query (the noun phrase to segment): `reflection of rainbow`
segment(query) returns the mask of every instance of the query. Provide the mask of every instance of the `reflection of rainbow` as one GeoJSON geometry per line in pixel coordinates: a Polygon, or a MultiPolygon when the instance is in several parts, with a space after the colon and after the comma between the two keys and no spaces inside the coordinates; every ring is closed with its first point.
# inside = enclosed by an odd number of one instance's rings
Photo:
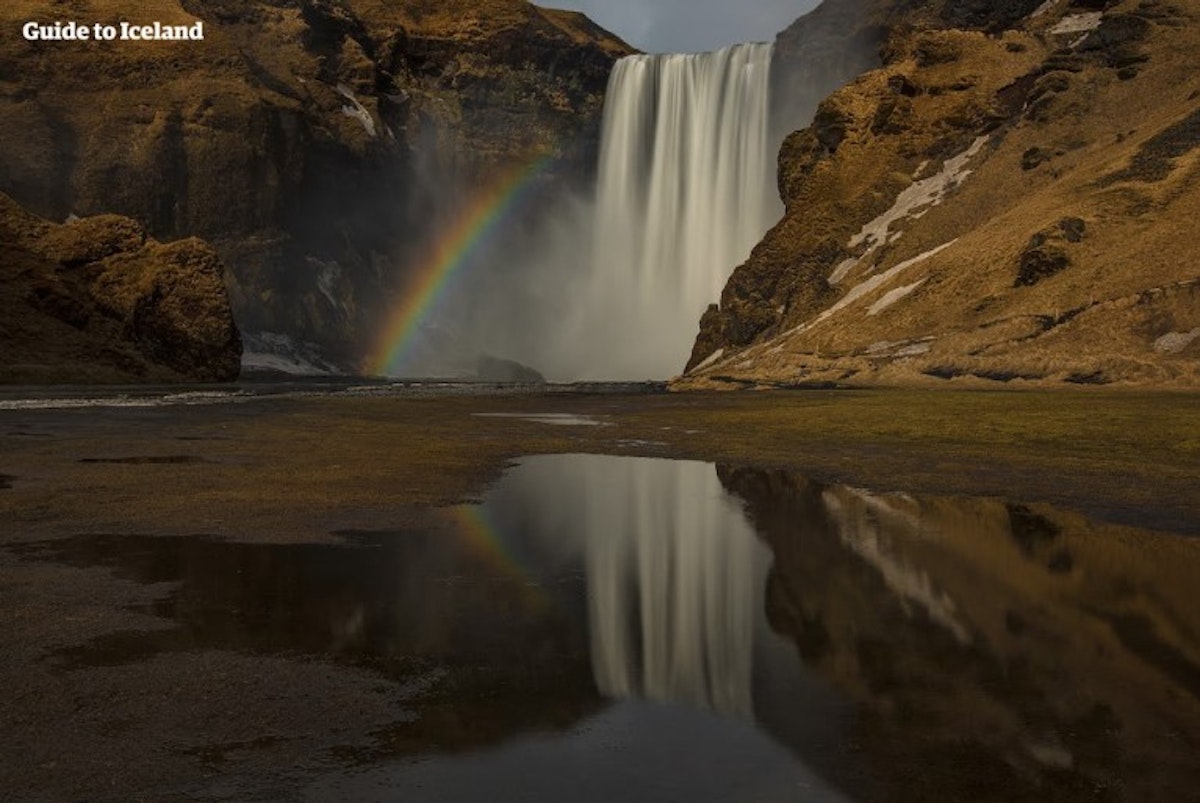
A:
{"type": "Polygon", "coordinates": [[[385,375],[402,369],[422,320],[435,305],[439,297],[483,241],[496,229],[508,211],[516,207],[534,178],[550,160],[550,156],[541,156],[503,172],[484,190],[478,193],[459,215],[452,225],[437,238],[415,270],[409,272],[410,281],[397,306],[388,314],[386,323],[368,362],[368,370],[375,375],[385,375]]]}
{"type": "Polygon", "coordinates": [[[539,584],[508,551],[499,533],[490,521],[483,507],[479,505],[463,505],[451,508],[450,513],[460,535],[471,552],[478,559],[492,572],[499,576],[514,581],[521,590],[522,595],[533,608],[542,608],[548,601],[539,584]]]}

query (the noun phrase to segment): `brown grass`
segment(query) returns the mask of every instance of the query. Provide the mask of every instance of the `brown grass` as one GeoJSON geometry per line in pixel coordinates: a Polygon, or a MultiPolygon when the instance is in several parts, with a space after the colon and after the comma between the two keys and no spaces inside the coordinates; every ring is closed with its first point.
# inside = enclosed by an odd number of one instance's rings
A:
{"type": "Polygon", "coordinates": [[[509,460],[524,454],[574,452],[637,454],[794,469],[816,478],[884,489],[988,495],[1071,505],[1101,515],[1160,527],[1200,531],[1200,500],[1194,492],[1200,466],[1200,408],[1194,396],[1155,394],[858,391],[637,396],[585,396],[259,400],[240,405],[149,411],[6,413],[0,415],[1,471],[15,477],[12,489],[0,493],[0,512],[20,538],[93,531],[173,533],[204,532],[240,538],[322,538],[349,525],[421,523],[438,507],[478,497],[509,460]],[[609,426],[562,427],[472,413],[553,411],[595,416],[609,426]],[[79,462],[152,457],[189,457],[186,461],[79,462]]]}

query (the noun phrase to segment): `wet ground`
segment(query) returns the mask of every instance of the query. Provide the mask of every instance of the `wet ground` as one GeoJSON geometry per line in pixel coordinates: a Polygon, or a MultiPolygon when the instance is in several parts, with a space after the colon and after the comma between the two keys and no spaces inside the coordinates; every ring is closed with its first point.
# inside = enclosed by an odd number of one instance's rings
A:
{"type": "Polygon", "coordinates": [[[1200,786],[1200,636],[1195,465],[1194,400],[1183,397],[964,394],[927,403],[903,394],[632,395],[596,394],[242,397],[233,402],[0,411],[0,638],[0,721],[6,746],[0,784],[18,799],[603,800],[1182,800],[1200,786]],[[1114,424],[1150,414],[1140,457],[1114,424]],[[960,438],[964,418],[978,434],[960,438]]]}

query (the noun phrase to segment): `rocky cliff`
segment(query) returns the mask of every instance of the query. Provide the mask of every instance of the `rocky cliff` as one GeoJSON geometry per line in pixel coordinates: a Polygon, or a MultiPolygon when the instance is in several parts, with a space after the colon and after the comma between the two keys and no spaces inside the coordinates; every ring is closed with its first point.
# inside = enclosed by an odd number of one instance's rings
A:
{"type": "Polygon", "coordinates": [[[1194,386],[1200,382],[1200,270],[1195,261],[1195,221],[1200,205],[1200,86],[1190,57],[1200,45],[1196,5],[1148,0],[1033,0],[998,3],[878,2],[858,4],[865,24],[880,26],[880,65],[822,101],[810,126],[788,136],[780,153],[779,186],[787,211],[728,282],[719,304],[706,311],[681,387],[803,384],[826,381],[867,384],[1062,383],[1194,386]]]}
{"type": "Polygon", "coordinates": [[[114,212],[134,219],[159,239],[199,236],[213,243],[224,264],[238,322],[249,334],[273,333],[271,342],[309,341],[332,363],[351,368],[389,295],[403,283],[396,273],[444,199],[502,165],[539,156],[550,157],[541,181],[548,186],[571,180],[592,164],[602,95],[611,63],[630,49],[579,14],[539,9],[522,0],[157,0],[152,3],[106,0],[63,5],[45,0],[14,0],[0,10],[0,190],[49,219],[114,212]],[[25,20],[67,20],[205,25],[203,42],[25,42],[18,33],[25,20]]]}
{"type": "Polygon", "coordinates": [[[224,285],[220,259],[211,247],[195,238],[164,244],[153,241],[133,219],[103,214],[56,225],[29,213],[0,193],[0,382],[40,384],[58,382],[215,381],[236,379],[240,368],[241,344],[224,285]]]}

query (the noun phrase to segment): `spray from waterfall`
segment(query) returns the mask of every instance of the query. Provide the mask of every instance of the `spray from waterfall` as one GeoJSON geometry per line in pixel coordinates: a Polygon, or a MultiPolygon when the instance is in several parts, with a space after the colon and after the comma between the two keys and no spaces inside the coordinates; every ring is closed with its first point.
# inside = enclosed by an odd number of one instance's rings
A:
{"type": "Polygon", "coordinates": [[[498,177],[494,187],[480,187],[448,225],[432,231],[425,259],[408,266],[406,282],[367,362],[373,372],[396,376],[469,376],[481,353],[530,364],[553,380],[605,379],[634,380],[667,378],[683,370],[704,309],[718,300],[725,282],[782,211],[774,189],[774,155],[769,128],[771,44],[746,44],[704,54],[632,56],[619,61],[609,77],[594,198],[566,195],[532,213],[516,202],[534,189],[541,158],[498,177]]]}

